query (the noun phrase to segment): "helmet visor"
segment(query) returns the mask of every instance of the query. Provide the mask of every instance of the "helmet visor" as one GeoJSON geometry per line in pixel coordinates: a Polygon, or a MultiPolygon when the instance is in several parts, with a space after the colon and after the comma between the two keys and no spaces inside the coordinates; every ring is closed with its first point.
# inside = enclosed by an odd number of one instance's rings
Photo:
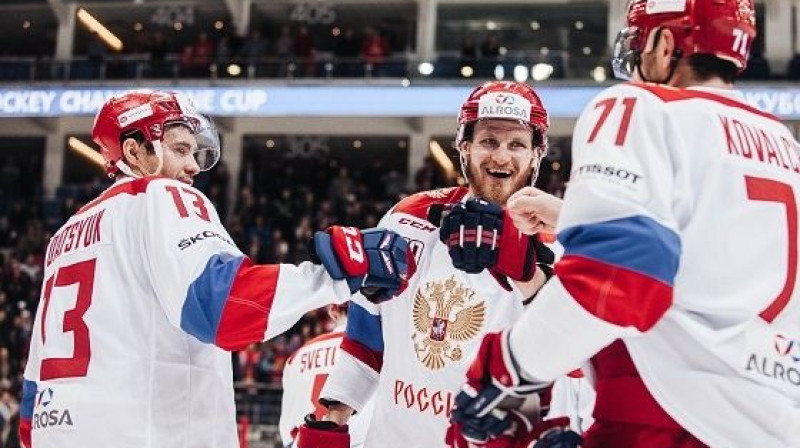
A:
{"type": "Polygon", "coordinates": [[[205,115],[194,115],[189,117],[189,121],[193,124],[193,129],[197,144],[197,148],[194,152],[193,155],[201,171],[207,171],[216,165],[220,158],[220,142],[218,133],[215,125],[212,119],[205,115]]]}
{"type": "Polygon", "coordinates": [[[617,79],[630,80],[639,62],[641,52],[641,48],[636,48],[636,45],[640,39],[640,30],[636,27],[626,27],[618,33],[614,47],[613,57],[611,62],[614,75],[617,79]]]}

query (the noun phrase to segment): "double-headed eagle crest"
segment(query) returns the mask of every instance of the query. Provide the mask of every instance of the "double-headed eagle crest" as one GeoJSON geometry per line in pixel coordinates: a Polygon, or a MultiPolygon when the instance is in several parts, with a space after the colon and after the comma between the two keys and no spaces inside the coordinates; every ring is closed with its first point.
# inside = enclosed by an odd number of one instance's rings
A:
{"type": "Polygon", "coordinates": [[[428,282],[424,287],[417,290],[414,300],[413,313],[413,321],[416,332],[412,336],[417,357],[429,370],[437,370],[445,367],[445,358],[456,362],[464,356],[460,344],[478,336],[485,322],[486,309],[484,300],[476,303],[474,290],[459,285],[454,276],[445,280],[437,282],[428,282]]]}

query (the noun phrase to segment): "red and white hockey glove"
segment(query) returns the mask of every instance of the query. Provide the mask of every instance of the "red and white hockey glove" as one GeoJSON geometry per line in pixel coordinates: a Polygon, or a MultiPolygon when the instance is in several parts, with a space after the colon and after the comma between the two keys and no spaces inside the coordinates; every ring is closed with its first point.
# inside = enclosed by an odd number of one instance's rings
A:
{"type": "Polygon", "coordinates": [[[514,424],[514,416],[503,410],[498,408],[504,401],[523,398],[531,394],[547,391],[551,383],[532,383],[522,378],[517,365],[509,348],[508,341],[509,329],[499,333],[490,333],[484,336],[477,356],[467,371],[467,382],[455,399],[455,406],[451,413],[451,423],[460,425],[459,431],[466,440],[473,443],[482,443],[508,434],[510,428],[515,437],[519,434],[517,428],[511,428],[514,424]]]}
{"type": "Polygon", "coordinates": [[[402,292],[407,285],[408,280],[416,270],[415,260],[406,240],[395,232],[381,228],[370,228],[362,231],[354,227],[331,226],[324,232],[315,232],[310,250],[312,261],[322,264],[334,280],[346,280],[352,294],[360,290],[366,298],[374,303],[379,303],[390,299],[402,292]]]}
{"type": "Polygon", "coordinates": [[[305,416],[305,424],[299,427],[295,440],[294,446],[297,448],[350,448],[350,437],[348,431],[348,425],[339,425],[334,422],[317,420],[313,413],[305,416]]]}
{"type": "Polygon", "coordinates": [[[512,219],[502,207],[479,198],[470,198],[464,203],[455,204],[442,220],[440,228],[440,239],[448,248],[454,267],[469,273],[478,273],[487,268],[505,288],[510,289],[506,277],[518,281],[529,281],[533,278],[536,268],[536,239],[522,233],[515,227],[512,219]]]}

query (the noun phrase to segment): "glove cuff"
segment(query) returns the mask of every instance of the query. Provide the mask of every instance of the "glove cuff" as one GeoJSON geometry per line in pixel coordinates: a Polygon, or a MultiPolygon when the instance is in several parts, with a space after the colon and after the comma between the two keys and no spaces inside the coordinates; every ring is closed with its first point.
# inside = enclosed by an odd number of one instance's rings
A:
{"type": "Polygon", "coordinates": [[[504,211],[503,226],[498,247],[498,254],[495,269],[502,274],[504,274],[513,280],[525,282],[530,281],[534,276],[536,269],[536,248],[533,238],[519,231],[513,223],[513,219],[509,216],[507,211],[504,211]]]}
{"type": "Polygon", "coordinates": [[[348,425],[339,425],[334,422],[316,420],[313,414],[308,414],[305,418],[305,424],[299,428],[295,442],[296,448],[350,448],[350,437],[348,431],[348,425]]]}
{"type": "Polygon", "coordinates": [[[317,231],[313,237],[313,253],[311,257],[312,261],[318,262],[324,266],[330,277],[336,280],[340,280],[345,279],[346,275],[342,267],[332,249],[332,242],[331,237],[328,233],[321,231],[317,231]]]}

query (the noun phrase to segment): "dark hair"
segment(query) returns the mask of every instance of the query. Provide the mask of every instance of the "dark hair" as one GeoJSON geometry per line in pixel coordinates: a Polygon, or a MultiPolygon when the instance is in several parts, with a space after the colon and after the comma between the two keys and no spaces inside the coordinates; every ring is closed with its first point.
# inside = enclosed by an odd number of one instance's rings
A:
{"type": "Polygon", "coordinates": [[[151,142],[146,140],[144,134],[140,130],[136,129],[131,130],[127,131],[120,134],[120,145],[122,146],[127,139],[131,138],[135,140],[139,145],[144,144],[145,148],[148,153],[153,154],[155,150],[151,142]]]}
{"type": "MultiPolygon", "coordinates": [[[[139,145],[143,144],[148,153],[153,154],[155,150],[151,141],[147,141],[143,133],[137,129],[132,129],[120,134],[120,145],[122,145],[126,139],[133,138],[139,145]]],[[[175,127],[184,126],[188,128],[188,123],[181,121],[171,121],[164,124],[164,133],[170,129],[175,127]]]]}
{"type": "Polygon", "coordinates": [[[718,76],[723,81],[727,83],[733,83],[738,71],[736,65],[732,62],[710,54],[698,54],[690,55],[687,61],[689,65],[692,69],[697,80],[702,82],[707,81],[718,76]]]}

